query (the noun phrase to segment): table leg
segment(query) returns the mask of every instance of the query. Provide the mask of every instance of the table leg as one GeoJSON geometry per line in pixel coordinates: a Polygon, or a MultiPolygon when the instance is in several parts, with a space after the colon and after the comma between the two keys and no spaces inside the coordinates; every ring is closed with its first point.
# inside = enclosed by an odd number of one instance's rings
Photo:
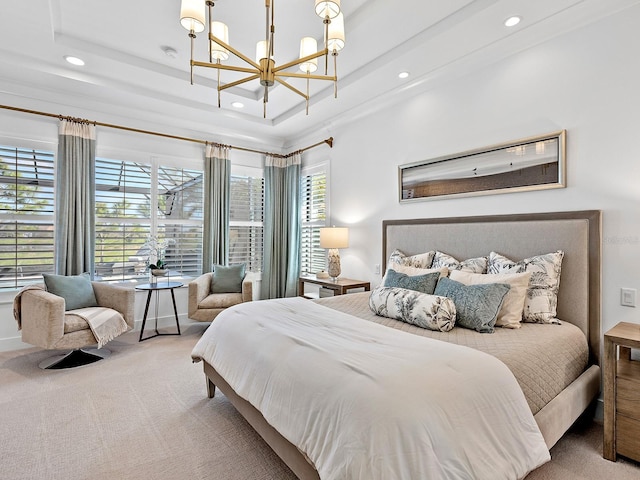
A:
{"type": "Polygon", "coordinates": [[[171,292],[171,294],[172,298],[174,311],[176,322],[177,330],[177,334],[180,335],[181,334],[180,329],[178,314],[177,310],[175,297],[174,293],[174,289],[172,287],[171,292]]]}
{"type": "Polygon", "coordinates": [[[143,318],[143,322],[142,322],[140,334],[139,341],[143,341],[143,334],[147,318],[150,303],[152,292],[152,290],[149,290],[148,293],[145,309],[143,318]]]}
{"type": "Polygon", "coordinates": [[[617,365],[616,344],[605,336],[604,341],[604,422],[603,454],[604,458],[612,461],[616,461],[616,437],[615,400],[616,378],[617,365]]]}

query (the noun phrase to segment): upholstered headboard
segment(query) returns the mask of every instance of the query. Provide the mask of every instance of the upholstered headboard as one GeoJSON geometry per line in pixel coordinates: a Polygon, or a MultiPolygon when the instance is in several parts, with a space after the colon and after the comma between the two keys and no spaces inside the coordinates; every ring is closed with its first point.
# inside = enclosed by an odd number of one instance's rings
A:
{"type": "Polygon", "coordinates": [[[466,217],[383,221],[383,265],[387,263],[388,255],[396,248],[409,255],[435,250],[440,250],[461,260],[486,255],[493,250],[515,260],[561,250],[565,252],[562,266],[557,315],[560,319],[571,323],[581,328],[588,340],[591,353],[591,362],[599,364],[600,353],[601,267],[601,212],[596,210],[585,211],[466,217]]]}

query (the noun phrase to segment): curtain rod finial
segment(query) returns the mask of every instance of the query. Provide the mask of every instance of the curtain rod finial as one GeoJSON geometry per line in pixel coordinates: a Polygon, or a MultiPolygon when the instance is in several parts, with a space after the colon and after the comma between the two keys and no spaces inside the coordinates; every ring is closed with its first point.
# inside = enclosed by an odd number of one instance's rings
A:
{"type": "Polygon", "coordinates": [[[334,138],[333,137],[329,137],[329,138],[324,141],[329,145],[330,148],[334,147],[333,146],[333,142],[334,138]]]}

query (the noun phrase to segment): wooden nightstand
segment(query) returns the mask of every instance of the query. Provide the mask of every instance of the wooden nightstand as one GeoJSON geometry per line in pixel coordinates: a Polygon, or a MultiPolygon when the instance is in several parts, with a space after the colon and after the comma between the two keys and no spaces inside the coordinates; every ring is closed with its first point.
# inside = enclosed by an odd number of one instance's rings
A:
{"type": "Polygon", "coordinates": [[[625,322],[621,322],[604,334],[604,448],[603,457],[615,462],[617,453],[640,462],[640,361],[631,360],[631,348],[640,349],[640,325],[625,322]]]}
{"type": "Polygon", "coordinates": [[[341,277],[335,282],[330,279],[319,279],[314,276],[301,276],[299,279],[299,290],[298,288],[299,295],[311,298],[304,295],[304,283],[311,283],[319,285],[323,288],[332,290],[334,295],[341,295],[349,293],[349,289],[364,288],[365,292],[370,290],[370,282],[355,280],[341,277]]]}

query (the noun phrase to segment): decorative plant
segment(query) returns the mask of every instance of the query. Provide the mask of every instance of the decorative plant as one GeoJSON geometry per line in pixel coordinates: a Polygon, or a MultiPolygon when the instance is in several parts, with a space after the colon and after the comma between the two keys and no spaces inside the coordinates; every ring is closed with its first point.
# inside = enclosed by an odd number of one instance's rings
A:
{"type": "Polygon", "coordinates": [[[156,235],[150,235],[144,245],[148,248],[149,252],[148,262],[149,262],[148,268],[152,270],[159,269],[165,269],[166,265],[165,256],[168,243],[166,240],[160,240],[156,235]],[[150,262],[155,261],[155,264],[150,262]]]}

